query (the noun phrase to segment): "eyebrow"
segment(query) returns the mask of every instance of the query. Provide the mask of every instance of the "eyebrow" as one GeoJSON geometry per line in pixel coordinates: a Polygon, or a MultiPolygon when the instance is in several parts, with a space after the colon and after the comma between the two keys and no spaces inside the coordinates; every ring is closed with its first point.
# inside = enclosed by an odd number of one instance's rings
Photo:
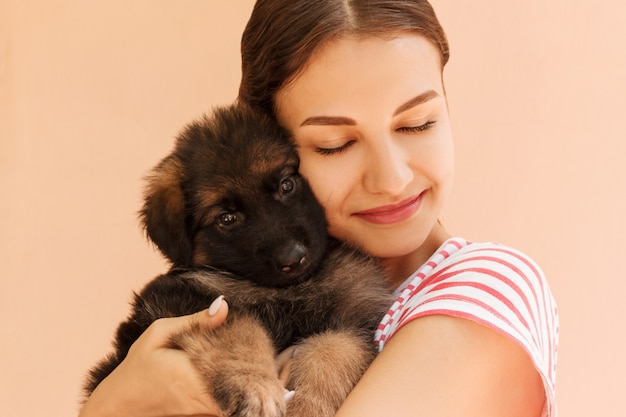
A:
{"type": "Polygon", "coordinates": [[[310,117],[305,120],[300,126],[313,125],[356,125],[356,122],[352,119],[347,117],[333,116],[313,116],[315,117],[310,117]]]}
{"type": "MultiPolygon", "coordinates": [[[[334,116],[314,116],[308,118],[302,122],[300,126],[313,125],[347,125],[351,126],[356,125],[356,121],[348,117],[334,116]]],[[[433,99],[440,95],[434,90],[429,90],[418,95],[404,103],[395,110],[394,115],[395,116],[409,109],[433,99]]]]}
{"type": "Polygon", "coordinates": [[[437,92],[433,90],[429,90],[420,94],[398,107],[394,113],[394,117],[401,113],[414,107],[424,103],[433,99],[440,96],[437,92]]]}

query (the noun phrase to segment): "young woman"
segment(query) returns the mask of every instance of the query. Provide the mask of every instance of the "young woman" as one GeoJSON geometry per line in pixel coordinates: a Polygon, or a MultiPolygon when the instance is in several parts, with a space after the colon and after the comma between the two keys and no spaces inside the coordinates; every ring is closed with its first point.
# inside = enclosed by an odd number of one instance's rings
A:
{"type": "MultiPolygon", "coordinates": [[[[337,416],[555,416],[554,383],[558,331],[556,308],[543,274],[533,260],[513,249],[492,243],[474,243],[450,236],[438,220],[453,180],[454,157],[442,71],[449,56],[447,40],[429,3],[421,0],[258,0],[242,39],[243,75],[239,98],[262,108],[292,132],[301,160],[300,168],[326,211],[331,233],[380,258],[399,297],[379,327],[374,340],[381,352],[339,411],[337,416]]],[[[227,304],[219,298],[208,311],[185,317],[159,320],[136,342],[125,361],[96,389],[81,411],[81,417],[108,415],[160,416],[171,415],[218,415],[214,402],[202,392],[196,374],[183,353],[162,348],[167,336],[195,321],[210,327],[219,325],[227,315],[227,304]]]]}

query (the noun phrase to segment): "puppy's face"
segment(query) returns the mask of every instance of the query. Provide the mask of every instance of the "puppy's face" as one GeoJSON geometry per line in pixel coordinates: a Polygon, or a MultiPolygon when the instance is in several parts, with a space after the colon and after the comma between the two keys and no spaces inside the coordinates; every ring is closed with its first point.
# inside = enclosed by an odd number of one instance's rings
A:
{"type": "Polygon", "coordinates": [[[150,237],[175,266],[208,266],[231,272],[237,277],[250,280],[264,286],[286,286],[308,279],[324,253],[327,237],[324,213],[305,180],[299,175],[297,154],[286,133],[269,120],[243,107],[230,107],[217,110],[212,116],[191,124],[180,136],[174,151],[156,167],[150,180],[142,215],[142,219],[150,237]]]}
{"type": "Polygon", "coordinates": [[[293,148],[266,143],[255,148],[253,153],[247,146],[239,149],[240,155],[230,155],[244,160],[235,165],[232,159],[223,159],[219,172],[198,172],[192,192],[193,209],[190,216],[192,235],[193,265],[207,265],[230,271],[239,276],[268,286],[281,286],[299,282],[306,278],[322,256],[325,248],[326,225],[322,211],[307,184],[297,171],[298,164],[293,148]]]}

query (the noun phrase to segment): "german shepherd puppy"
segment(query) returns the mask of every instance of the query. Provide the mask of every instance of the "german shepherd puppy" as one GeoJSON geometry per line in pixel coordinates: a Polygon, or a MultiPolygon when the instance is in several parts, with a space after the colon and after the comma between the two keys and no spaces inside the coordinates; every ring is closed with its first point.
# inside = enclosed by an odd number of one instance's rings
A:
{"type": "Polygon", "coordinates": [[[241,104],[220,108],[187,126],[178,137],[174,150],[156,166],[149,177],[141,219],[149,237],[173,266],[169,272],[154,279],[135,297],[129,318],[119,326],[114,343],[115,351],[91,370],[85,389],[88,394],[124,359],[131,345],[153,321],[159,318],[185,315],[207,308],[216,297],[224,295],[230,306],[227,322],[213,330],[192,328],[171,338],[171,347],[186,351],[201,374],[207,391],[215,398],[225,416],[256,417],[278,417],[282,416],[315,417],[333,416],[375,356],[373,337],[377,325],[394,300],[376,260],[329,237],[324,212],[305,180],[298,172],[299,158],[288,134],[270,119],[241,104]],[[288,388],[295,390],[295,395],[286,405],[274,361],[276,353],[295,343],[299,346],[291,367],[288,388]]]}

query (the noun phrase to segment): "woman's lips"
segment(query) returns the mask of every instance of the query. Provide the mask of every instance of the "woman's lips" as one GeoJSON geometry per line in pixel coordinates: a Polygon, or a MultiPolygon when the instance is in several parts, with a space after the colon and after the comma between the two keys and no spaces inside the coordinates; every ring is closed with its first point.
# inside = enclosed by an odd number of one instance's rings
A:
{"type": "Polygon", "coordinates": [[[384,225],[396,223],[404,220],[410,217],[418,210],[421,205],[422,199],[425,192],[423,192],[417,196],[414,196],[404,200],[396,204],[382,206],[354,213],[353,215],[371,223],[384,225]]]}

